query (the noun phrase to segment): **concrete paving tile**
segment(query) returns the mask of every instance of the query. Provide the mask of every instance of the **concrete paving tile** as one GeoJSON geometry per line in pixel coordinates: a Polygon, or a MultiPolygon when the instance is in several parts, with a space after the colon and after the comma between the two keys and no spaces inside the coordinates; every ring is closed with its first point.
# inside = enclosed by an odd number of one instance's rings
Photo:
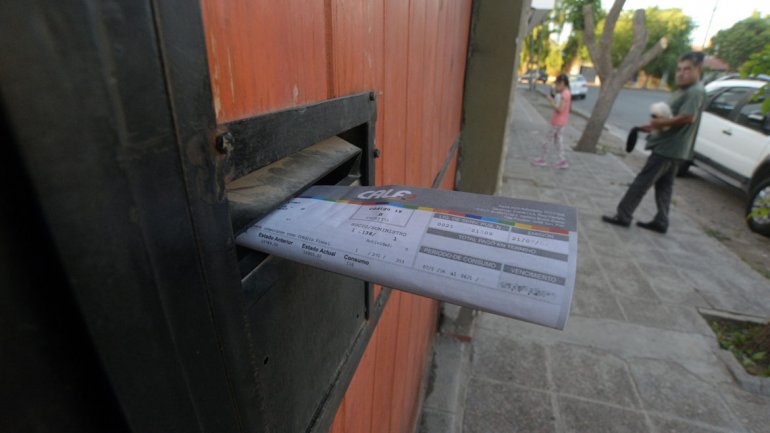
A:
{"type": "MultiPolygon", "coordinates": [[[[629,255],[624,252],[622,247],[618,247],[620,241],[614,234],[608,231],[603,231],[588,229],[583,229],[582,232],[579,228],[578,234],[579,238],[583,238],[587,240],[590,245],[591,250],[592,250],[603,255],[609,250],[613,250],[620,254],[624,254],[625,258],[629,255]]],[[[580,255],[581,251],[577,253],[580,255]]]]}
{"type": "Polygon", "coordinates": [[[767,314],[767,310],[761,305],[752,300],[745,298],[742,293],[733,291],[726,289],[722,291],[699,291],[711,308],[717,310],[761,317],[763,317],[767,314]]]}
{"type": "Polygon", "coordinates": [[[722,292],[731,290],[731,285],[727,283],[727,281],[720,276],[712,274],[707,264],[697,265],[697,268],[679,268],[681,276],[687,280],[694,289],[700,292],[722,292]]]}
{"type": "MultiPolygon", "coordinates": [[[[663,254],[669,264],[678,268],[678,269],[701,273],[711,274],[711,268],[721,268],[721,265],[719,261],[709,260],[704,260],[703,257],[690,251],[675,251],[662,249],[663,254]]],[[[728,268],[727,268],[728,272],[733,272],[728,268]]]]}
{"type": "Polygon", "coordinates": [[[726,384],[721,387],[722,391],[722,396],[727,405],[744,428],[753,433],[767,433],[770,429],[770,397],[766,397],[744,391],[733,384],[726,384]]]}
{"type": "Polygon", "coordinates": [[[505,384],[490,382],[478,379],[472,379],[470,383],[466,403],[466,408],[463,418],[463,433],[555,433],[553,410],[550,393],[529,390],[505,384]]]}
{"type": "Polygon", "coordinates": [[[706,322],[694,307],[683,305],[669,304],[657,301],[631,297],[619,296],[618,301],[626,318],[630,322],[654,328],[667,329],[686,332],[698,333],[711,336],[711,332],[706,322]]]}
{"type": "Polygon", "coordinates": [[[698,333],[711,338],[713,334],[710,327],[707,322],[699,312],[696,306],[676,304],[669,304],[668,307],[672,314],[679,319],[677,326],[677,329],[689,332],[698,333]]]}
{"type": "MultiPolygon", "coordinates": [[[[626,230],[616,230],[615,233],[623,244],[626,249],[630,252],[632,256],[636,257],[647,252],[653,252],[657,254],[658,252],[657,248],[647,232],[637,227],[632,227],[626,230]]],[[[647,255],[655,255],[650,253],[647,255]]]]}
{"type": "Polygon", "coordinates": [[[578,232],[578,261],[580,257],[586,252],[590,252],[591,250],[590,246],[591,242],[585,234],[578,232]]]}
{"type": "Polygon", "coordinates": [[[712,262],[708,262],[689,269],[682,269],[680,272],[714,309],[730,311],[758,316],[770,315],[770,281],[744,266],[738,269],[726,267],[718,263],[708,266],[712,262]]]}
{"type": "Polygon", "coordinates": [[[674,303],[697,307],[709,307],[709,305],[700,293],[695,290],[693,283],[689,279],[684,277],[679,270],[672,266],[670,266],[663,261],[660,263],[654,263],[644,258],[640,258],[637,263],[643,273],[654,277],[649,279],[654,291],[662,301],[669,303],[674,303]]]}
{"type": "Polygon", "coordinates": [[[598,259],[593,252],[589,249],[585,249],[579,252],[577,259],[577,269],[578,273],[583,273],[587,274],[600,273],[602,270],[599,265],[598,259]]]}
{"type": "Polygon", "coordinates": [[[546,374],[546,356],[544,347],[540,344],[530,341],[519,341],[503,337],[489,336],[485,338],[476,338],[473,343],[472,376],[485,378],[544,390],[548,388],[548,382],[546,374]]]}
{"type": "Polygon", "coordinates": [[[588,194],[576,192],[569,192],[565,191],[564,195],[567,201],[566,205],[572,206],[579,209],[593,209],[593,204],[590,200],[590,195],[588,194]]]}
{"type": "Polygon", "coordinates": [[[558,331],[481,312],[474,324],[474,336],[476,340],[490,336],[510,338],[519,341],[531,341],[550,346],[560,342],[594,348],[614,354],[624,359],[637,358],[650,358],[677,362],[695,375],[713,382],[732,382],[732,377],[724,365],[713,353],[713,337],[703,335],[649,327],[615,320],[599,319],[574,315],[570,317],[564,331],[558,331]]]}
{"type": "Polygon", "coordinates": [[[651,417],[654,426],[658,433],[715,433],[740,432],[743,430],[738,430],[717,428],[699,423],[686,422],[682,420],[658,417],[651,417]]]}
{"type": "Polygon", "coordinates": [[[680,324],[681,319],[675,316],[664,303],[654,300],[650,300],[634,297],[619,296],[618,301],[622,308],[628,321],[634,323],[654,328],[677,330],[683,330],[680,324]]]}
{"type": "Polygon", "coordinates": [[[653,411],[699,422],[714,426],[733,429],[739,427],[728,408],[720,397],[716,387],[701,380],[698,376],[686,370],[676,363],[649,359],[631,359],[629,363],[645,408],[649,411],[653,411]]]}
{"type": "Polygon", "coordinates": [[[594,400],[602,401],[629,408],[640,408],[640,403],[635,391],[632,379],[624,361],[616,356],[605,352],[569,344],[560,343],[548,348],[549,354],[550,369],[555,391],[561,394],[569,394],[594,400]]]}
{"type": "Polygon", "coordinates": [[[580,219],[581,226],[586,230],[607,233],[613,233],[618,229],[626,230],[606,223],[602,221],[601,216],[604,214],[601,212],[587,212],[583,211],[585,212],[580,213],[581,218],[580,219]]]}
{"type": "Polygon", "coordinates": [[[509,184],[511,183],[502,185],[500,195],[502,196],[523,199],[535,200],[539,194],[539,188],[531,185],[523,184],[509,184]]]}
{"type": "Polygon", "coordinates": [[[583,433],[587,432],[596,433],[638,433],[649,432],[650,430],[642,413],[597,403],[579,400],[564,396],[558,396],[558,402],[559,412],[561,417],[560,424],[564,426],[564,432],[583,433]]]}
{"type": "Polygon", "coordinates": [[[621,240],[606,243],[604,242],[592,242],[591,247],[593,251],[598,257],[602,258],[621,259],[629,261],[633,259],[632,253],[627,249],[621,246],[621,240]]]}
{"type": "Polygon", "coordinates": [[[580,316],[618,320],[621,321],[625,319],[614,294],[610,293],[607,288],[598,287],[583,283],[584,278],[578,278],[575,288],[572,304],[572,314],[580,316]]]}
{"type": "Polygon", "coordinates": [[[656,247],[645,244],[645,241],[641,241],[628,248],[632,251],[632,256],[636,259],[637,263],[641,262],[654,263],[666,263],[666,257],[664,253],[656,248],[656,247]]]}
{"type": "Polygon", "coordinates": [[[585,287],[596,289],[608,294],[614,294],[610,287],[611,286],[601,270],[596,270],[592,272],[587,272],[579,271],[576,277],[575,290],[585,287]]]}
{"type": "Polygon", "coordinates": [[[608,257],[600,257],[599,262],[608,278],[612,289],[621,294],[631,296],[650,299],[658,299],[651,286],[647,276],[643,274],[637,266],[631,261],[621,258],[610,256],[608,257]]]}
{"type": "Polygon", "coordinates": [[[562,192],[556,189],[550,189],[542,188],[539,192],[539,196],[538,200],[551,203],[563,204],[567,202],[562,192]]]}
{"type": "Polygon", "coordinates": [[[681,250],[693,252],[694,251],[701,256],[706,256],[714,258],[719,258],[730,251],[723,244],[713,237],[708,235],[701,230],[693,232],[684,231],[683,229],[672,232],[668,240],[674,241],[680,245],[681,250]]]}
{"type": "Polygon", "coordinates": [[[598,222],[603,224],[600,217],[604,214],[603,209],[593,208],[591,209],[585,209],[581,210],[578,214],[578,221],[581,222],[585,221],[585,222],[590,224],[594,224],[596,229],[600,229],[598,222]]]}
{"type": "Polygon", "coordinates": [[[618,201],[620,196],[619,192],[610,196],[603,196],[593,197],[592,200],[597,210],[598,209],[604,214],[610,215],[615,213],[617,208],[618,201]]]}

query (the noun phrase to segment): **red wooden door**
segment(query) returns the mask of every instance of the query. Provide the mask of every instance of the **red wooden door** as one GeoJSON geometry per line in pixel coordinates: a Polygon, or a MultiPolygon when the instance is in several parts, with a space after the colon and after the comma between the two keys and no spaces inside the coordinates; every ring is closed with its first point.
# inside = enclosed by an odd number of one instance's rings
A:
{"type": "MultiPolygon", "coordinates": [[[[472,0],[202,0],[212,91],[218,124],[273,111],[364,91],[374,91],[379,95],[376,144],[382,155],[376,161],[376,180],[378,184],[406,184],[430,188],[446,161],[450,164],[439,187],[451,189],[454,184],[455,158],[450,151],[460,132],[463,85],[472,0]]],[[[416,419],[421,387],[437,318],[437,302],[394,290],[330,430],[341,433],[388,432],[412,432],[416,419]]]]}

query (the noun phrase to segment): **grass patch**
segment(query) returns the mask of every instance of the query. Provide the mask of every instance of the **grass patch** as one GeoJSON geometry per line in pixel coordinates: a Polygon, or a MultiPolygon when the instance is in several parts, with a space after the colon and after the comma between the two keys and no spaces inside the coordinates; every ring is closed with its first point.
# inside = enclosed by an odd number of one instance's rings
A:
{"type": "Polygon", "coordinates": [[[704,232],[709,236],[719,241],[726,241],[730,240],[730,237],[726,235],[717,229],[716,229],[705,227],[704,232]]]}
{"type": "Polygon", "coordinates": [[[757,342],[770,324],[760,324],[707,316],[706,318],[710,326],[716,335],[720,347],[730,351],[749,374],[764,377],[770,377],[770,345],[766,343],[757,348],[757,342]]]}
{"type": "Polygon", "coordinates": [[[751,260],[743,256],[740,256],[741,260],[765,278],[770,280],[770,269],[763,267],[761,263],[758,264],[751,260]]]}

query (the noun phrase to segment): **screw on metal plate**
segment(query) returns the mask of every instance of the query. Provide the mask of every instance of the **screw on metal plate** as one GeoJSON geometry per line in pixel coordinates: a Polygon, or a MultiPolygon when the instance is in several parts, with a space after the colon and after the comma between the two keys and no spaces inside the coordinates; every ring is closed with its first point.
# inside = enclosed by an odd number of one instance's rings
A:
{"type": "Polygon", "coordinates": [[[232,152],[234,143],[234,138],[231,132],[227,132],[222,134],[221,134],[216,137],[216,147],[217,151],[221,154],[228,154],[232,152]]]}
{"type": "Polygon", "coordinates": [[[375,148],[373,151],[373,157],[375,158],[379,158],[381,154],[381,150],[379,148],[375,148]]]}

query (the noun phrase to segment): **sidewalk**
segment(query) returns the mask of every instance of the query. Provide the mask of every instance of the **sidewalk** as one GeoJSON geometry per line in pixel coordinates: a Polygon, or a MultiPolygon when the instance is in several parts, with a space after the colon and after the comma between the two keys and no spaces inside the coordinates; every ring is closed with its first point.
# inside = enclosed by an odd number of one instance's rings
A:
{"type": "MultiPolygon", "coordinates": [[[[528,161],[537,155],[547,122],[525,98],[518,94],[501,195],[570,204],[578,209],[579,224],[578,273],[570,319],[564,331],[557,331],[486,313],[474,313],[449,305],[434,350],[434,368],[423,409],[420,431],[424,433],[563,432],[770,432],[770,398],[743,391],[727,368],[709,328],[698,309],[735,313],[767,320],[770,315],[770,288],[768,282],[716,240],[704,235],[697,225],[672,207],[669,234],[661,235],[633,226],[629,230],[602,223],[600,216],[612,212],[634,174],[617,156],[566,152],[571,168],[563,170],[532,166],[528,161]]],[[[650,192],[636,213],[639,220],[651,220],[656,208],[650,192]]],[[[566,133],[565,144],[572,147],[579,132],[573,128],[566,133]]]]}

